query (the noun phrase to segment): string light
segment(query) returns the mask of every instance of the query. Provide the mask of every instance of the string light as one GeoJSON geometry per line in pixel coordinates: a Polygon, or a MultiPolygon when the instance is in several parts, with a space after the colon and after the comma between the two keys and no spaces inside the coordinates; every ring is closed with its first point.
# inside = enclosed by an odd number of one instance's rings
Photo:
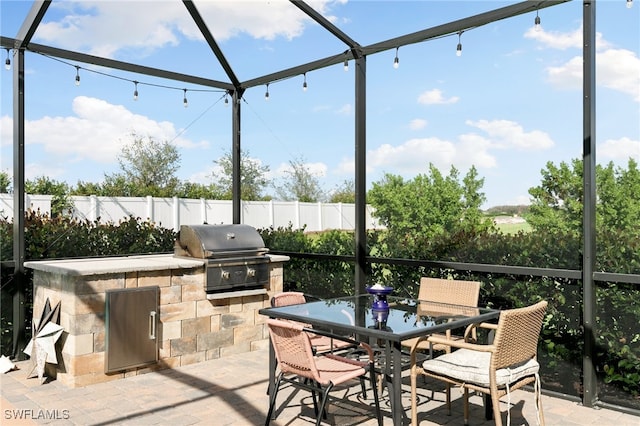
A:
{"type": "Polygon", "coordinates": [[[538,11],[536,11],[536,16],[534,22],[534,27],[535,31],[540,31],[541,27],[541,20],[539,16],[538,15],[538,11]]]}
{"type": "Polygon", "coordinates": [[[303,92],[304,91],[306,92],[308,87],[306,79],[306,73],[304,73],[303,92]]]}
{"type": "Polygon", "coordinates": [[[228,91],[226,92],[225,93],[225,97],[224,101],[225,107],[227,107],[229,103],[228,96],[229,95],[228,91]]]}
{"type": "Polygon", "coordinates": [[[633,0],[626,0],[626,8],[630,9],[633,5],[633,0]]]}
{"type": "Polygon", "coordinates": [[[462,50],[461,37],[462,31],[460,31],[459,33],[458,31],[459,41],[456,48],[456,56],[460,57],[462,54],[462,50]]]}
{"type": "Polygon", "coordinates": [[[10,70],[11,68],[10,51],[11,50],[7,48],[6,50],[7,52],[7,57],[5,61],[5,68],[6,70],[10,70]]]}
{"type": "MultiPolygon", "coordinates": [[[[123,81],[129,82],[134,84],[133,100],[135,101],[139,99],[138,85],[145,85],[164,89],[175,90],[182,90],[184,94],[183,101],[184,108],[188,107],[188,102],[186,94],[187,90],[194,92],[208,92],[212,93],[214,92],[225,93],[225,106],[229,102],[227,98],[229,94],[229,90],[191,89],[139,81],[126,78],[99,71],[95,69],[88,69],[45,54],[39,53],[41,55],[45,57],[75,68],[76,70],[75,85],[79,86],[81,81],[79,73],[80,69],[107,77],[123,81]]],[[[4,64],[9,65],[10,61],[9,56],[4,64]]],[[[5,48],[8,52],[15,49],[5,48]]]]}
{"type": "Polygon", "coordinates": [[[266,85],[265,100],[268,101],[269,99],[269,84],[267,83],[266,85]]]}
{"type": "Polygon", "coordinates": [[[400,68],[399,67],[399,60],[398,53],[399,47],[397,47],[396,50],[396,55],[394,59],[393,67],[396,69],[400,68]]]}
{"type": "Polygon", "coordinates": [[[346,73],[349,69],[349,65],[348,60],[349,59],[345,58],[344,65],[344,70],[346,73]]]}

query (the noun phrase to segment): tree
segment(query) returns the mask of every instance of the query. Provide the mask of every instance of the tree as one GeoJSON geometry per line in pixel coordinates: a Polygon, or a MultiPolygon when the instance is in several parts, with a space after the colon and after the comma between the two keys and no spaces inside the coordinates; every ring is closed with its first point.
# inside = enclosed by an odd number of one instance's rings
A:
{"type": "Polygon", "coordinates": [[[158,142],[150,137],[143,138],[132,132],[132,140],[130,144],[125,145],[121,153],[117,158],[122,172],[109,175],[105,175],[105,183],[102,190],[108,195],[115,196],[147,196],[166,197],[173,196],[180,182],[175,175],[180,166],[180,155],[175,146],[166,141],[158,142]]]}
{"type": "Polygon", "coordinates": [[[290,169],[285,171],[286,177],[281,185],[275,187],[277,195],[282,199],[286,201],[315,202],[322,201],[324,194],[321,188],[318,177],[313,175],[309,169],[305,164],[303,158],[299,158],[289,161],[290,169]]]}
{"type": "Polygon", "coordinates": [[[0,171],[0,193],[8,193],[11,187],[11,179],[8,173],[4,171],[0,171]]]}
{"type": "MultiPolygon", "coordinates": [[[[573,233],[581,236],[583,223],[583,167],[581,159],[573,159],[570,164],[562,161],[558,167],[549,161],[542,171],[542,181],[540,185],[529,190],[532,200],[527,220],[535,230],[553,230],[573,233]]],[[[600,231],[637,233],[640,220],[640,175],[637,162],[629,157],[627,169],[614,166],[612,162],[605,166],[596,165],[596,226],[600,231]]]]}
{"type": "Polygon", "coordinates": [[[355,184],[353,180],[345,180],[342,184],[338,185],[331,194],[329,198],[329,203],[355,203],[355,184]]]}
{"type": "Polygon", "coordinates": [[[219,190],[216,186],[212,184],[206,185],[197,183],[189,182],[182,182],[178,188],[176,196],[182,198],[197,199],[204,198],[202,199],[216,200],[223,199],[222,195],[217,191],[219,190]]]}
{"type": "Polygon", "coordinates": [[[69,197],[70,191],[68,185],[63,182],[59,182],[48,177],[42,176],[34,179],[25,181],[25,192],[31,194],[52,195],[53,197],[51,203],[51,216],[55,217],[59,215],[63,215],[74,206],[69,197]]]}
{"type": "MultiPolygon", "coordinates": [[[[240,168],[241,200],[263,200],[268,198],[263,195],[265,188],[269,185],[269,181],[267,177],[269,170],[269,166],[261,164],[259,160],[251,158],[248,151],[241,150],[240,161],[240,168]]],[[[214,162],[220,167],[220,173],[213,172],[212,177],[214,181],[212,188],[219,196],[220,199],[225,199],[229,200],[233,198],[232,187],[233,167],[232,154],[229,150],[220,159],[214,162]]]]}
{"type": "Polygon", "coordinates": [[[84,196],[88,196],[93,195],[100,196],[104,195],[102,185],[98,183],[78,181],[75,187],[72,187],[70,190],[71,195],[84,196]]]}
{"type": "Polygon", "coordinates": [[[463,179],[463,206],[464,210],[461,225],[467,231],[472,232],[490,230],[493,226],[494,222],[487,219],[481,209],[482,204],[486,201],[486,197],[481,191],[484,182],[484,178],[478,178],[478,174],[475,166],[472,166],[468,173],[463,179]]]}
{"type": "Polygon", "coordinates": [[[483,217],[480,206],[486,197],[479,191],[484,183],[483,179],[478,179],[476,169],[472,168],[460,184],[458,170],[452,166],[448,176],[444,176],[434,165],[429,164],[429,174],[419,174],[414,179],[405,181],[401,176],[386,174],[381,181],[374,183],[368,194],[368,202],[374,207],[376,215],[390,232],[398,236],[417,235],[427,239],[441,235],[460,231],[479,232],[489,229],[492,225],[490,219],[483,217]]]}

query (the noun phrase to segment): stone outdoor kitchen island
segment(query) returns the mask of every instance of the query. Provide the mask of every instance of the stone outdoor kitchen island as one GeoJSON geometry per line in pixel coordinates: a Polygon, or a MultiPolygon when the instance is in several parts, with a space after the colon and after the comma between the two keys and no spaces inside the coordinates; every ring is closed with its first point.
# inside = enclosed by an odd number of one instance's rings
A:
{"type": "MultiPolygon", "coordinates": [[[[232,292],[213,299],[205,291],[205,261],[200,259],[186,259],[167,254],[105,258],[41,261],[26,262],[25,266],[34,270],[34,317],[42,312],[47,298],[54,307],[60,301],[60,325],[65,329],[57,345],[59,365],[47,364],[47,375],[70,387],[77,387],[117,379],[150,371],[186,365],[241,352],[253,351],[268,348],[268,335],[263,318],[257,310],[269,306],[270,297],[283,290],[283,265],[289,258],[285,256],[269,255],[269,281],[263,288],[252,292],[232,292]],[[157,286],[159,292],[157,328],[158,350],[158,362],[114,372],[105,373],[105,325],[107,293],[114,290],[137,289],[157,286]]],[[[121,318],[125,331],[134,324],[127,324],[128,318],[121,318]]]]}

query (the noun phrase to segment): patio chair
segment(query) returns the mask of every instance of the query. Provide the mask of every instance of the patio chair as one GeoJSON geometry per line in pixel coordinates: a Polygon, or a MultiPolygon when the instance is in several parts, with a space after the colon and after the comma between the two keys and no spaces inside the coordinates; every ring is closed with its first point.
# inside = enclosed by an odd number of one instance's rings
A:
{"type": "MultiPolygon", "coordinates": [[[[329,393],[335,387],[356,378],[360,379],[364,389],[364,378],[368,373],[372,388],[378,425],[382,426],[382,420],[376,386],[375,358],[371,347],[365,343],[353,341],[349,341],[350,344],[356,344],[368,352],[368,362],[363,362],[329,353],[314,356],[309,331],[302,324],[290,321],[267,319],[271,341],[276,355],[280,372],[277,377],[266,420],[264,425],[269,425],[273,414],[278,392],[282,383],[288,383],[296,387],[311,391],[314,405],[314,411],[317,417],[316,425],[320,425],[322,418],[326,416],[325,409],[329,393]],[[317,393],[323,394],[319,409],[317,402],[317,393]]],[[[349,340],[339,336],[334,336],[334,339],[349,340]]],[[[367,394],[362,394],[365,399],[367,394]]]]}
{"type": "MultiPolygon", "coordinates": [[[[418,298],[420,301],[424,301],[459,305],[477,307],[481,283],[478,281],[473,281],[457,280],[422,277],[420,283],[418,298]]],[[[439,351],[450,352],[450,346],[443,344],[434,344],[427,340],[421,340],[416,348],[418,350],[425,351],[429,350],[431,357],[434,351],[439,351]]],[[[402,342],[402,346],[410,351],[416,344],[419,338],[414,338],[402,342]]],[[[452,334],[451,330],[447,330],[445,334],[446,338],[455,340],[459,340],[463,337],[452,334]]],[[[443,335],[438,334],[433,336],[442,337],[443,335]]]]}
{"type": "MultiPolygon", "coordinates": [[[[311,342],[314,353],[331,352],[341,349],[346,349],[354,346],[350,343],[345,341],[333,339],[331,336],[326,336],[311,332],[310,335],[311,342]]],[[[307,302],[304,293],[291,291],[277,294],[271,298],[271,306],[274,307],[286,306],[298,304],[303,304],[307,302]]],[[[302,325],[310,330],[312,327],[307,324],[302,325]]]]}
{"type": "MultiPolygon", "coordinates": [[[[498,399],[506,394],[510,405],[510,392],[530,383],[534,383],[535,402],[537,409],[538,424],[544,425],[544,421],[540,395],[539,365],[536,359],[538,341],[547,304],[545,300],[528,307],[502,311],[497,324],[478,324],[467,329],[480,326],[495,330],[495,336],[492,344],[484,345],[459,341],[453,341],[440,337],[431,337],[430,340],[435,344],[439,343],[451,346],[457,350],[423,362],[421,367],[412,363],[411,376],[412,426],[417,425],[416,383],[418,374],[444,381],[448,385],[461,386],[464,390],[464,423],[468,425],[469,409],[469,389],[490,395],[495,425],[502,426],[502,421],[498,399]]],[[[451,402],[447,394],[447,407],[450,413],[451,402]]],[[[507,423],[511,422],[509,410],[507,416],[507,423]]],[[[416,352],[412,352],[413,359],[416,352]]]]}

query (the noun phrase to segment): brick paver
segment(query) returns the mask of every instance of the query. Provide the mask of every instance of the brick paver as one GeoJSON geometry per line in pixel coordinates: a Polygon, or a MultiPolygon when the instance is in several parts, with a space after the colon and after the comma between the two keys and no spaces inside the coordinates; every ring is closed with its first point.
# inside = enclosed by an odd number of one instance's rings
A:
{"type": "MultiPolygon", "coordinates": [[[[268,407],[267,385],[268,375],[268,357],[266,349],[254,352],[239,354],[168,370],[163,370],[80,388],[69,388],[54,380],[39,384],[38,378],[25,378],[30,365],[28,361],[17,363],[19,369],[1,376],[1,422],[2,426],[51,424],[56,425],[227,425],[239,426],[263,424],[268,407]]],[[[640,424],[640,418],[611,410],[587,408],[567,400],[543,396],[546,425],[562,425],[635,426],[640,424]]],[[[453,403],[452,414],[447,416],[442,385],[428,381],[420,392],[419,419],[421,425],[459,425],[463,424],[461,392],[456,389],[452,390],[453,403]]],[[[371,399],[362,401],[359,385],[348,389],[340,389],[337,400],[331,402],[327,423],[342,425],[375,425],[371,399]]],[[[308,393],[284,389],[278,396],[279,409],[273,425],[305,425],[314,423],[312,400],[308,393]]],[[[533,425],[537,423],[532,394],[526,391],[516,391],[511,396],[511,425],[533,425]]],[[[493,425],[492,421],[484,421],[480,396],[471,396],[470,425],[493,425]]],[[[381,398],[385,425],[391,425],[388,399],[385,392],[381,398]]],[[[403,404],[409,416],[410,410],[408,377],[403,392],[403,404]]],[[[503,419],[506,423],[507,401],[502,398],[503,419]]]]}

